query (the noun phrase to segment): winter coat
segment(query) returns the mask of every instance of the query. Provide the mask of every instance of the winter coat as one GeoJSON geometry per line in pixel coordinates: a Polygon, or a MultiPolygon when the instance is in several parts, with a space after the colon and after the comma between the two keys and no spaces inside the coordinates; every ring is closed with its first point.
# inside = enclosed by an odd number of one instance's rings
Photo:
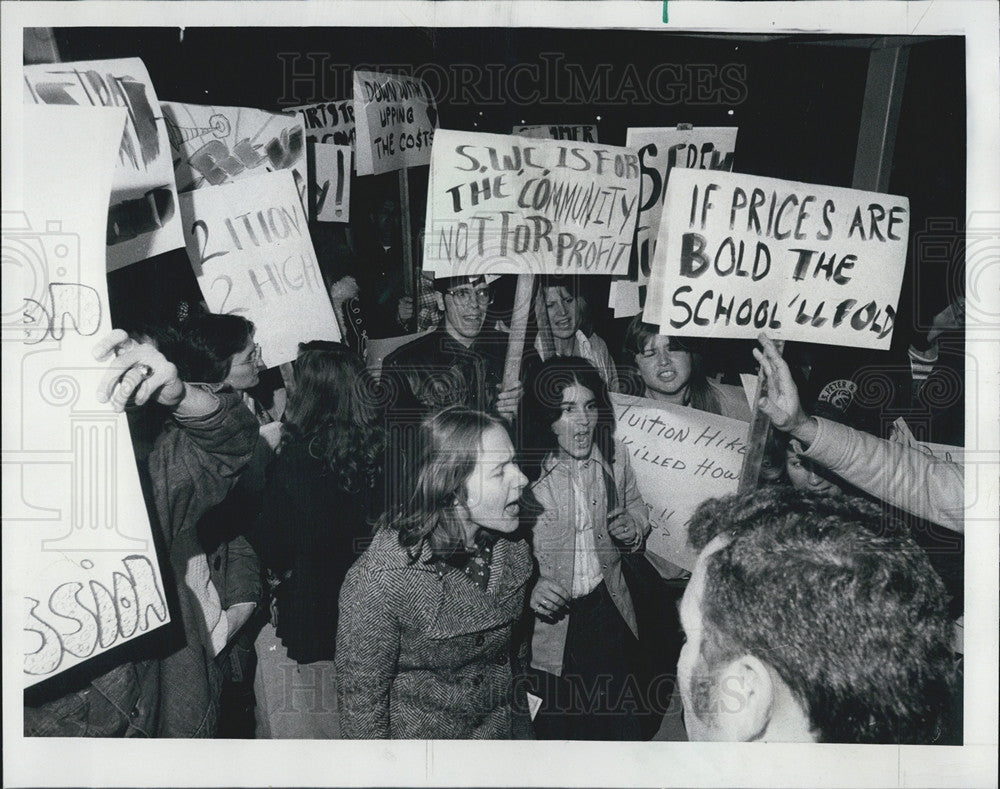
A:
{"type": "Polygon", "coordinates": [[[340,596],[340,621],[337,634],[336,665],[342,736],[349,738],[441,739],[461,738],[507,739],[524,732],[524,699],[515,699],[514,675],[521,651],[511,636],[523,614],[532,566],[529,547],[524,540],[499,539],[494,548],[487,591],[480,590],[461,570],[436,562],[427,545],[414,562],[400,544],[397,531],[385,527],[377,533],[371,546],[347,574],[340,596]]]}

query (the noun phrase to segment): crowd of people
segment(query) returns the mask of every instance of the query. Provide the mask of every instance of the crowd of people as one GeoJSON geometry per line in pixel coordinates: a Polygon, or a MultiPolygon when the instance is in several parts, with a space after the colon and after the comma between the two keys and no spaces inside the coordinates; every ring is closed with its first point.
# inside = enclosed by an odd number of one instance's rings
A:
{"type": "Polygon", "coordinates": [[[25,693],[26,735],[214,737],[234,708],[254,720],[251,735],[263,738],[502,738],[640,740],[657,737],[677,700],[690,739],[920,743],[961,742],[954,706],[960,694],[960,655],[953,650],[954,594],[898,511],[961,534],[964,481],[959,467],[852,426],[844,408],[802,400],[802,366],[764,335],[753,352],[764,386],[757,407],[769,416],[774,433],[757,490],[703,503],[688,526],[697,565],[664,581],[644,556],[651,522],[628,457],[615,433],[614,392],[749,421],[752,411],[725,354],[709,341],[669,336],[635,316],[618,337],[584,278],[539,277],[520,377],[504,378],[510,318],[504,283],[489,277],[416,278],[409,294],[384,269],[399,235],[391,206],[380,204],[372,215],[377,264],[330,283],[345,342],[305,341],[286,381],[265,376],[252,322],[236,315],[212,315],[188,301],[100,341],[94,354],[109,365],[99,396],[130,415],[176,621],[133,650],[43,683],[25,693]],[[381,334],[424,332],[387,355],[377,376],[363,358],[375,326],[381,334]],[[682,630],[671,617],[678,599],[682,630]]]}

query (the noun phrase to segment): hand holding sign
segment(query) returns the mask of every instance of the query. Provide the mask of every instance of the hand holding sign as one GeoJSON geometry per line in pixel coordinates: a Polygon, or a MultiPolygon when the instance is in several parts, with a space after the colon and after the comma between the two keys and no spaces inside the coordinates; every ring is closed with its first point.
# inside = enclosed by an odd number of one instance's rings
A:
{"type": "Polygon", "coordinates": [[[770,418],[775,428],[790,433],[803,441],[808,445],[815,434],[815,428],[810,423],[810,418],[802,408],[798,392],[787,363],[778,351],[772,340],[765,334],[761,334],[759,338],[763,351],[753,348],[753,354],[760,364],[760,374],[763,378],[762,395],[758,403],[759,408],[770,418]]]}
{"type": "Polygon", "coordinates": [[[518,380],[508,388],[502,389],[498,394],[495,406],[496,412],[509,421],[513,421],[516,416],[519,402],[523,394],[523,386],[518,380]]]}

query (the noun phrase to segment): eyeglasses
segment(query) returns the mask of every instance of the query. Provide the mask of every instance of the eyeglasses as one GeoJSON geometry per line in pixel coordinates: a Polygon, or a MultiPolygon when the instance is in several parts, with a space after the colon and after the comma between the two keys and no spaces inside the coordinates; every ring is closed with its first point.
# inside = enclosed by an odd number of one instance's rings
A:
{"type": "Polygon", "coordinates": [[[260,344],[255,342],[251,353],[244,359],[233,358],[233,366],[240,365],[254,364],[262,361],[262,350],[260,344]]]}
{"type": "Polygon", "coordinates": [[[474,300],[479,307],[486,307],[493,303],[493,296],[490,290],[486,288],[477,289],[467,288],[460,288],[446,291],[446,295],[450,296],[459,308],[465,308],[471,306],[474,300]]]}

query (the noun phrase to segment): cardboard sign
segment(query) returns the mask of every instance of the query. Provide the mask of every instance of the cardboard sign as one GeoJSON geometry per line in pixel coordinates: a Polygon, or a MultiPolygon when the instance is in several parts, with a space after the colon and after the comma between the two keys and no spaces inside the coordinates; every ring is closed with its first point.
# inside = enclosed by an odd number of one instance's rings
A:
{"type": "MultiPolygon", "coordinates": [[[[111,162],[113,178],[106,223],[107,271],[111,271],[182,246],[183,239],[166,128],[148,72],[140,58],[92,61],[24,66],[25,102],[40,104],[92,106],[125,109],[127,118],[116,161],[111,162]]],[[[66,137],[81,134],[78,129],[67,127],[62,131],[66,137]]],[[[34,132],[26,129],[26,138],[34,132]]]]}
{"type": "Polygon", "coordinates": [[[752,339],[762,331],[777,339],[880,349],[889,348],[906,258],[910,206],[904,197],[717,171],[674,169],[669,181],[644,314],[645,321],[659,325],[662,332],[673,335],[752,339]]]}
{"type": "Polygon", "coordinates": [[[161,104],[166,121],[174,162],[177,190],[181,193],[208,186],[217,186],[264,173],[287,169],[291,171],[304,208],[308,208],[305,133],[301,118],[251,108],[207,106],[168,102],[161,104]]]}
{"type": "Polygon", "coordinates": [[[296,359],[298,343],[311,340],[340,340],[339,329],[321,276],[292,174],[286,171],[263,175],[240,183],[198,189],[180,195],[187,251],[208,307],[213,313],[239,313],[254,322],[265,365],[271,367],[296,359]]]}
{"type": "Polygon", "coordinates": [[[357,132],[356,147],[356,170],[358,175],[380,174],[408,167],[428,164],[437,123],[437,111],[432,92],[424,81],[410,77],[369,71],[355,71],[353,84],[355,115],[357,132]]]}
{"type": "Polygon", "coordinates": [[[687,545],[687,522],[699,504],[708,499],[736,493],[749,427],[745,422],[683,406],[676,406],[649,399],[611,394],[616,417],[615,435],[630,453],[630,459],[641,495],[649,510],[652,529],[647,540],[647,550],[687,570],[692,571],[697,554],[687,545]]]}
{"type": "Polygon", "coordinates": [[[513,127],[512,134],[533,138],[563,140],[597,143],[598,139],[597,126],[592,124],[576,125],[554,124],[550,125],[522,125],[513,127]]]}
{"type": "Polygon", "coordinates": [[[22,679],[25,686],[47,679],[167,623],[170,618],[125,416],[97,401],[96,392],[108,367],[93,360],[93,344],[111,330],[105,271],[106,213],[127,116],[125,109],[98,109],[88,106],[25,107],[25,171],[32,174],[31,187],[23,192],[22,211],[4,212],[3,302],[18,309],[4,312],[3,419],[3,525],[5,549],[13,560],[5,565],[5,599],[12,588],[24,643],[11,645],[11,652],[23,655],[22,679]]]}
{"type": "Polygon", "coordinates": [[[353,99],[337,102],[330,102],[286,108],[281,111],[286,114],[297,116],[303,123],[307,140],[317,143],[343,145],[353,148],[356,136],[354,105],[353,99]]]}
{"type": "Polygon", "coordinates": [[[321,222],[349,222],[351,148],[347,146],[308,142],[309,168],[310,218],[321,222]]]}
{"type": "Polygon", "coordinates": [[[642,311],[639,287],[637,283],[626,279],[613,279],[609,288],[609,307],[613,312],[615,318],[625,318],[638,314],[642,311]]]}
{"type": "Polygon", "coordinates": [[[627,269],[639,199],[639,171],[637,155],[626,148],[499,135],[439,130],[435,139],[430,174],[425,231],[424,271],[433,271],[436,277],[493,273],[624,274],[627,269]]]}
{"type": "Polygon", "coordinates": [[[674,127],[658,128],[631,128],[627,130],[626,145],[638,152],[641,172],[641,202],[636,232],[637,280],[638,286],[647,286],[669,177],[674,167],[732,171],[737,133],[737,127],[708,127],[693,129],[678,129],[674,127]]]}

